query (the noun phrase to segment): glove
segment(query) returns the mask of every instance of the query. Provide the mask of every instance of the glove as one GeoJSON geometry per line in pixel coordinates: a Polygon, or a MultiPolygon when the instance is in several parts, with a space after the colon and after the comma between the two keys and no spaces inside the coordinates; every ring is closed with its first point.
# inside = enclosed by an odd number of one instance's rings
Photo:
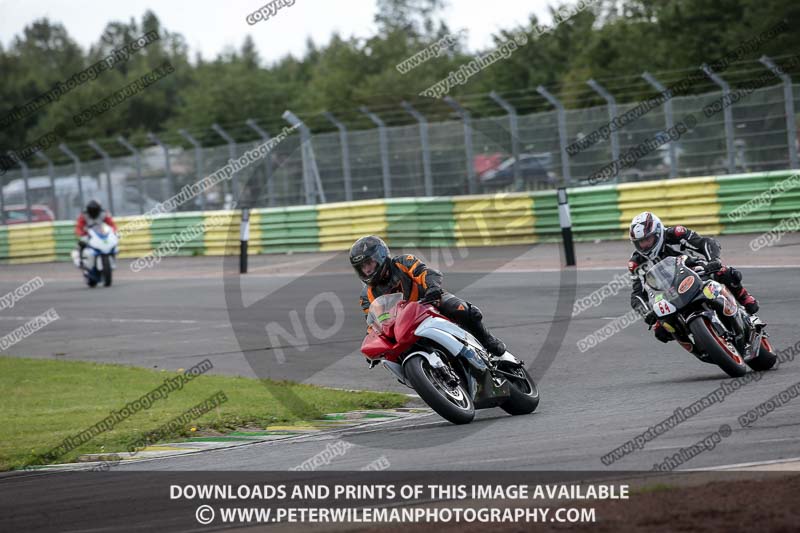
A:
{"type": "Polygon", "coordinates": [[[644,320],[647,325],[650,326],[654,325],[656,323],[657,319],[655,312],[651,310],[644,315],[644,320]]]}
{"type": "Polygon", "coordinates": [[[663,326],[657,327],[655,331],[655,337],[660,341],[664,343],[668,343],[670,341],[674,338],[671,333],[668,332],[663,326]]]}
{"type": "Polygon", "coordinates": [[[722,264],[718,261],[711,261],[704,263],[697,263],[699,264],[692,269],[699,274],[710,274],[718,271],[722,268],[722,264]]]}
{"type": "Polygon", "coordinates": [[[436,302],[440,300],[444,292],[441,287],[430,286],[426,291],[424,297],[419,301],[422,303],[432,303],[436,302]]]}

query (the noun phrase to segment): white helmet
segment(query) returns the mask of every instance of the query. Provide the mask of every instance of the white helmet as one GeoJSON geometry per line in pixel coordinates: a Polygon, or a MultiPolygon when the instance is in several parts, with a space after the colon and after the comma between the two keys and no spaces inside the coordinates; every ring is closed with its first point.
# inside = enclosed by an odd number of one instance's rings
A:
{"type": "Polygon", "coordinates": [[[663,248],[664,242],[665,230],[661,221],[657,216],[650,212],[642,212],[631,220],[629,236],[631,241],[638,252],[652,260],[657,258],[663,248]]]}

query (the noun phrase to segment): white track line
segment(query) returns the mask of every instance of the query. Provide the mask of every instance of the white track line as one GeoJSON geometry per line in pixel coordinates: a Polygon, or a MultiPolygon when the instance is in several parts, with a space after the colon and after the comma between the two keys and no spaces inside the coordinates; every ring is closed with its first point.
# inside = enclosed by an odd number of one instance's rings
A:
{"type": "Polygon", "coordinates": [[[798,463],[798,467],[791,470],[796,470],[800,469],[800,457],[796,457],[794,458],[790,458],[775,460],[741,463],[722,465],[713,467],[709,467],[683,470],[686,471],[708,471],[731,470],[781,464],[786,463],[798,463]]]}
{"type": "MultiPolygon", "coordinates": [[[[106,317],[99,317],[95,318],[87,317],[61,317],[68,321],[110,322],[123,323],[135,323],[158,324],[163,323],[186,324],[197,324],[201,321],[195,320],[155,319],[112,318],[106,317]]],[[[39,317],[35,316],[0,316],[0,320],[15,321],[31,320],[39,317]]]]}

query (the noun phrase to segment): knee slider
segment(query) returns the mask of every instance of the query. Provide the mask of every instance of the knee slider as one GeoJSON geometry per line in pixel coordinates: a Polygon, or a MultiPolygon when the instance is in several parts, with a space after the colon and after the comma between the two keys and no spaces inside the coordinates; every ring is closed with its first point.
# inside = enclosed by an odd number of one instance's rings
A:
{"type": "Polygon", "coordinates": [[[476,322],[481,321],[483,317],[482,313],[478,307],[471,304],[469,304],[469,319],[476,322]]]}

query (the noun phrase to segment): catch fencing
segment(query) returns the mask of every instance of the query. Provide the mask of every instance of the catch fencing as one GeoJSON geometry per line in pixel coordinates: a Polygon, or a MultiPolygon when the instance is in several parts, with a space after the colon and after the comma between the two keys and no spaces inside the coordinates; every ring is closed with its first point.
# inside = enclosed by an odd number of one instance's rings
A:
{"type": "MultiPolygon", "coordinates": [[[[507,115],[382,127],[386,145],[376,129],[350,129],[333,117],[343,130],[310,135],[310,150],[302,150],[301,135],[294,134],[279,144],[262,161],[238,172],[234,178],[210,189],[178,208],[179,212],[224,210],[234,205],[262,208],[376,199],[390,200],[411,197],[450,197],[480,193],[550,190],[561,184],[577,186],[610,162],[615,152],[622,155],[666,129],[665,105],[661,105],[616,131],[617,147],[607,138],[562,159],[567,147],[561,144],[556,110],[518,116],[515,132],[507,115]],[[234,182],[243,185],[237,196],[234,182]],[[572,179],[565,180],[565,165],[572,179]],[[520,162],[515,166],[515,149],[520,162]]],[[[108,147],[91,150],[91,160],[84,155],[67,164],[47,164],[70,147],[39,154],[23,168],[13,168],[0,177],[0,224],[47,219],[41,208],[50,208],[56,220],[73,220],[88,200],[95,197],[119,217],[144,213],[185,186],[192,185],[264,140],[192,148],[174,133],[166,143],[167,134],[160,136],[166,144],[134,149],[135,153],[122,157],[96,157],[108,147]]],[[[669,101],[675,123],[690,114],[697,118],[697,125],[678,140],[661,145],[615,176],[611,183],[638,182],[672,177],[713,176],[796,168],[797,142],[793,117],[787,115],[800,104],[798,86],[785,83],[759,88],[730,106],[732,123],[727,125],[722,111],[706,117],[703,110],[723,95],[717,90],[700,95],[675,97],[669,101]]],[[[571,145],[609,122],[608,105],[565,110],[566,144],[571,145]]],[[[617,117],[634,108],[637,103],[617,104],[617,117]]],[[[380,112],[398,116],[409,108],[380,112]]],[[[250,128],[261,128],[251,119],[250,128]]],[[[181,129],[183,139],[190,135],[181,129]]]]}

